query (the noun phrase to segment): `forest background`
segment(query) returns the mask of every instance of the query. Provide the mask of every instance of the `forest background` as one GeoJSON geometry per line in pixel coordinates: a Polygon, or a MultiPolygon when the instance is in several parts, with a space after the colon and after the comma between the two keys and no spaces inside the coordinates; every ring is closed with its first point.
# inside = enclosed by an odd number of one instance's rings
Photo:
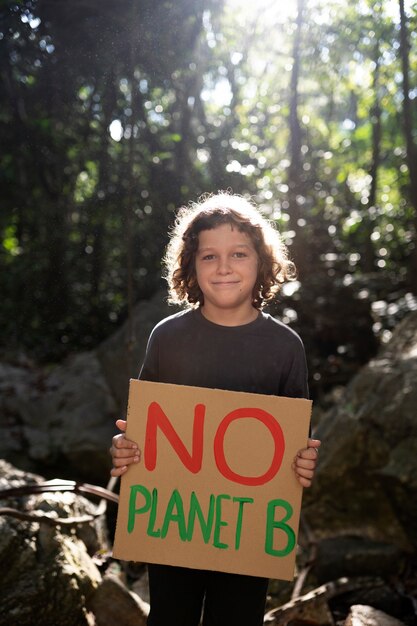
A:
{"type": "Polygon", "coordinates": [[[272,311],[301,334],[307,348],[312,396],[317,399],[335,385],[343,384],[387,342],[396,323],[417,304],[417,3],[410,0],[362,0],[352,3],[341,0],[243,1],[233,0],[75,0],[18,0],[0,3],[0,119],[1,197],[0,230],[1,350],[5,359],[23,354],[43,364],[59,362],[71,353],[94,348],[130,317],[135,302],[149,298],[161,288],[161,255],[177,208],[204,193],[226,188],[252,197],[281,230],[299,271],[298,281],[287,286],[272,311]]]}

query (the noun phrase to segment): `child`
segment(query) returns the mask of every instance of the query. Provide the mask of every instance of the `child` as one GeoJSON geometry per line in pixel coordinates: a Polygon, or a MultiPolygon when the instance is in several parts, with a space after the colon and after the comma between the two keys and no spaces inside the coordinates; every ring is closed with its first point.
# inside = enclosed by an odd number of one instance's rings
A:
{"type": "MultiPolygon", "coordinates": [[[[241,197],[220,192],[180,212],[167,249],[165,260],[171,302],[189,305],[186,309],[159,322],[151,334],[139,378],[149,381],[304,398],[308,396],[306,364],[303,345],[298,335],[279,321],[261,312],[262,306],[277,293],[283,282],[294,277],[295,270],[279,234],[251,203],[241,197]]],[[[149,564],[150,604],[149,626],[198,626],[204,602],[203,626],[262,625],[268,581],[264,578],[160,565],[149,564]]],[[[111,451],[113,462],[112,476],[120,476],[125,473],[129,465],[140,461],[140,447],[120,434],[114,437],[111,451]]],[[[310,486],[314,472],[320,441],[309,439],[307,447],[299,451],[293,463],[293,468],[301,485],[310,486]]],[[[126,421],[120,419],[115,423],[123,432],[126,428],[126,421]]]]}

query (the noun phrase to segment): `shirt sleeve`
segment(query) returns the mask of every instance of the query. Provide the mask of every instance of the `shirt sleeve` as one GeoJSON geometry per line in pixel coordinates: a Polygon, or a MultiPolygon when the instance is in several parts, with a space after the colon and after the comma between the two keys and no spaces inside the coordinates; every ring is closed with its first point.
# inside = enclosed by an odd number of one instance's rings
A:
{"type": "MultiPolygon", "coordinates": [[[[309,399],[308,376],[308,372],[304,347],[300,339],[299,341],[298,349],[294,350],[292,359],[290,363],[282,395],[285,397],[309,399]]],[[[312,428],[310,422],[309,431],[309,437],[312,437],[312,428]]]]}
{"type": "Polygon", "coordinates": [[[153,330],[149,338],[143,363],[139,373],[138,379],[151,382],[159,382],[159,344],[157,334],[153,330]]]}
{"type": "Polygon", "coordinates": [[[299,339],[292,352],[292,357],[288,359],[288,368],[279,394],[285,397],[296,398],[302,398],[309,399],[308,374],[306,359],[304,347],[301,341],[299,339]]]}

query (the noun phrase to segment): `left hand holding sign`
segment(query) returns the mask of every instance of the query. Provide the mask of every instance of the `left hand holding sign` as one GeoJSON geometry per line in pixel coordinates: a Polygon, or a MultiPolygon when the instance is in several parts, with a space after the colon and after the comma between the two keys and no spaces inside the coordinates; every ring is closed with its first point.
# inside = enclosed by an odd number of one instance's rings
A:
{"type": "Polygon", "coordinates": [[[292,468],[295,472],[297,478],[300,484],[304,487],[310,487],[313,479],[319,453],[318,450],[321,444],[320,440],[308,438],[307,447],[299,450],[292,464],[292,468]]]}
{"type": "Polygon", "coordinates": [[[120,420],[116,420],[116,425],[122,432],[122,434],[115,435],[112,440],[112,445],[110,449],[110,453],[112,457],[113,468],[110,473],[115,477],[122,476],[127,470],[129,465],[140,461],[141,452],[136,443],[126,438],[124,433],[126,429],[127,424],[126,420],[118,419],[120,420]]]}

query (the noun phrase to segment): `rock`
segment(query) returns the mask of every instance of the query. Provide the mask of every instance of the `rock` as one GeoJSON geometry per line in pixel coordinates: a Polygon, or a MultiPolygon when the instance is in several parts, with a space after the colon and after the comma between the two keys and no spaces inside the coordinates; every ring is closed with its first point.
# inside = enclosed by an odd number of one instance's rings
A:
{"type": "MultiPolygon", "coordinates": [[[[0,561],[2,565],[0,579],[1,596],[0,613],[0,626],[15,624],[26,626],[37,624],[44,626],[145,626],[150,606],[136,594],[129,591],[109,567],[103,578],[93,559],[96,552],[102,553],[109,548],[103,519],[95,519],[91,522],[67,525],[61,522],[59,526],[51,522],[49,518],[64,519],[90,515],[95,509],[95,505],[85,498],[72,492],[59,492],[32,494],[0,499],[0,561]],[[21,520],[11,515],[10,508],[33,518],[21,520]],[[48,514],[48,520],[40,517],[48,514]]],[[[26,474],[0,459],[0,489],[38,484],[44,481],[43,477],[33,474],[26,474]]],[[[115,571],[121,571],[118,564],[115,571]]]]}
{"type": "Polygon", "coordinates": [[[112,436],[116,433],[115,419],[125,414],[129,376],[136,377],[144,354],[149,333],[157,321],[178,309],[169,310],[160,293],[148,302],[141,302],[135,308],[133,326],[136,338],[132,348],[132,366],[129,362],[126,345],[128,334],[127,323],[95,351],[77,354],[51,369],[35,366],[27,361],[18,367],[7,364],[0,364],[0,425],[3,434],[0,440],[0,457],[27,471],[39,471],[48,476],[83,480],[104,485],[108,481],[111,462],[108,451],[112,436]]]}
{"type": "Polygon", "coordinates": [[[374,584],[373,586],[358,588],[350,591],[333,599],[329,604],[333,614],[347,616],[352,606],[357,605],[369,606],[388,615],[395,617],[397,619],[404,619],[406,624],[414,623],[413,617],[414,613],[412,605],[409,598],[405,594],[402,589],[397,590],[392,578],[390,582],[385,582],[380,578],[380,584],[374,584]]]}
{"type": "Polygon", "coordinates": [[[150,599],[149,592],[149,584],[148,571],[146,567],[142,566],[142,571],[141,575],[132,585],[132,590],[144,601],[149,604],[150,599]]]}
{"type": "MultiPolygon", "coordinates": [[[[20,466],[19,459],[26,460],[28,455],[24,453],[25,441],[23,437],[23,419],[21,407],[32,401],[33,397],[38,395],[37,375],[31,367],[17,367],[4,363],[0,363],[0,423],[2,434],[0,441],[0,458],[4,458],[20,466]]],[[[26,463],[26,470],[35,468],[34,464],[26,463]]]]}
{"type": "MultiPolygon", "coordinates": [[[[23,471],[13,466],[4,460],[0,459],[0,490],[10,488],[19,487],[25,485],[35,485],[43,482],[43,478],[39,475],[23,471]]],[[[16,503],[19,499],[14,499],[12,503],[16,503]]]]}
{"type": "Polygon", "coordinates": [[[332,600],[349,591],[375,584],[380,584],[380,581],[366,579],[362,577],[350,580],[345,577],[340,579],[327,583],[311,590],[305,594],[296,596],[286,603],[267,612],[264,616],[264,624],[270,624],[294,626],[334,626],[334,619],[330,609],[330,604],[332,600]]]}
{"type": "Polygon", "coordinates": [[[370,606],[360,605],[353,605],[351,609],[344,626],[404,626],[404,623],[370,606]]]}
{"type": "Polygon", "coordinates": [[[417,548],[417,423],[414,410],[417,405],[417,313],[411,313],[397,328],[389,344],[367,365],[357,375],[348,386],[341,401],[322,418],[315,434],[323,442],[316,476],[311,489],[304,492],[303,516],[317,539],[342,535],[354,536],[373,541],[391,544],[401,551],[412,552],[417,548]]]}
{"type": "Polygon", "coordinates": [[[145,602],[137,595],[126,588],[117,577],[109,575],[103,578],[102,583],[88,601],[88,608],[94,613],[96,626],[131,626],[146,626],[146,622],[149,611],[149,605],[145,602]]]}
{"type": "Polygon", "coordinates": [[[128,321],[117,331],[100,345],[97,350],[97,355],[102,367],[106,379],[123,415],[126,409],[128,389],[128,382],[130,378],[137,378],[145,353],[148,338],[155,324],[164,318],[179,311],[178,307],[168,305],[166,291],[160,291],[148,301],[141,301],[134,308],[132,323],[133,342],[129,351],[129,326],[128,321]]]}
{"type": "Polygon", "coordinates": [[[402,551],[394,545],[375,541],[359,537],[343,536],[326,538],[321,540],[317,547],[317,553],[314,564],[314,572],[315,584],[322,584],[328,581],[345,576],[350,577],[362,576],[377,577],[389,577],[395,574],[399,574],[404,567],[406,558],[402,551]]]}
{"type": "MultiPolygon", "coordinates": [[[[8,626],[13,623],[22,626],[31,626],[35,623],[40,623],[44,626],[88,626],[89,622],[85,602],[98,586],[101,581],[101,575],[87,551],[85,544],[70,527],[57,527],[46,521],[22,521],[9,515],[0,515],[0,522],[1,601],[0,618],[0,626],[8,626]]],[[[33,482],[42,482],[42,476],[28,476],[4,462],[0,462],[0,477],[1,485],[17,486],[33,482]]],[[[34,515],[42,510],[37,506],[42,500],[42,495],[0,501],[0,507],[11,506],[34,515]]],[[[53,494],[60,514],[69,507],[64,494],[53,494]]],[[[88,506],[83,508],[84,498],[77,497],[77,509],[70,510],[71,517],[82,511],[88,513],[88,506]]],[[[49,498],[48,506],[51,512],[52,506],[49,498]]]]}
{"type": "Polygon", "coordinates": [[[0,424],[4,433],[0,441],[0,456],[29,471],[38,470],[44,473],[57,474],[63,478],[88,477],[89,482],[98,482],[108,475],[110,464],[108,449],[114,429],[114,421],[118,413],[117,406],[110,392],[96,355],[92,352],[79,354],[54,369],[49,373],[43,369],[26,371],[2,364],[0,371],[0,424]]]}

